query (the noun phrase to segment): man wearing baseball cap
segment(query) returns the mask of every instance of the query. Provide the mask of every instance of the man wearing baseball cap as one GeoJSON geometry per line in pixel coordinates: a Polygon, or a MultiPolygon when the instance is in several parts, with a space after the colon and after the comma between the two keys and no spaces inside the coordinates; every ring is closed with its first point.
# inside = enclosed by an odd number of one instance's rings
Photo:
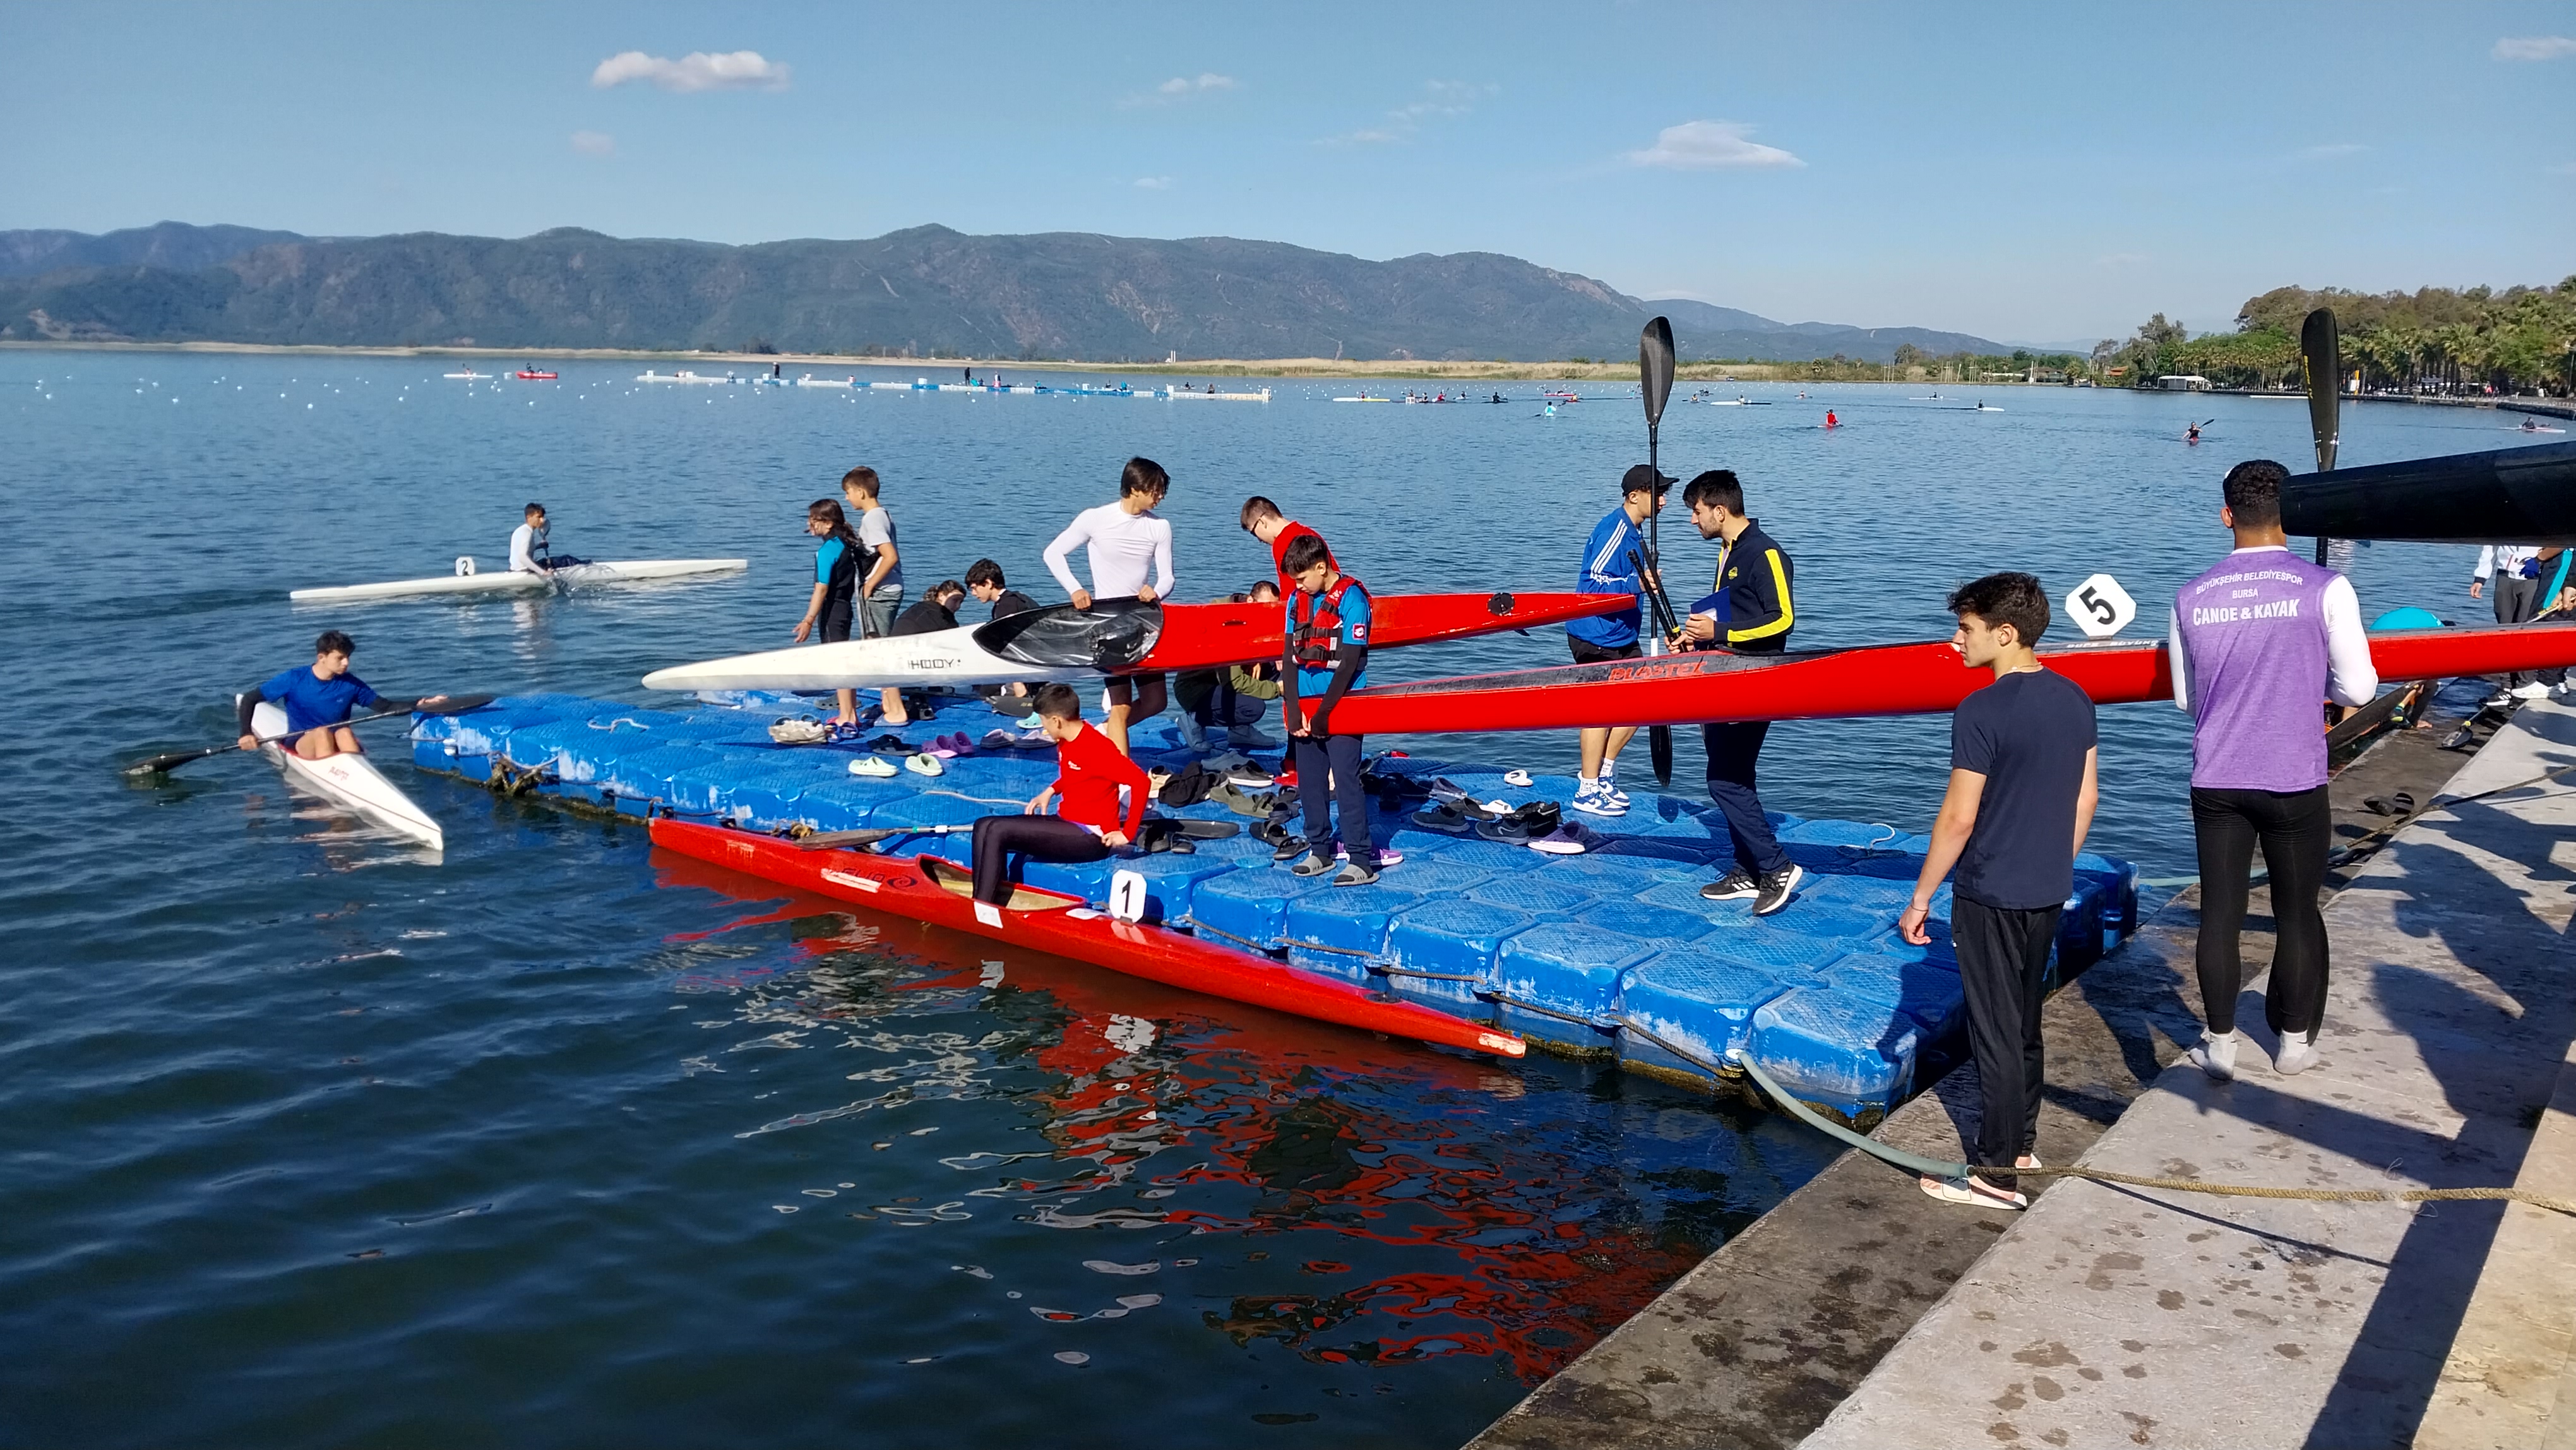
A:
{"type": "MultiPolygon", "coordinates": [[[[1566,626],[1573,659],[1578,665],[1639,658],[1642,603],[1654,579],[1644,566],[1646,521],[1663,507],[1664,496],[1676,481],[1641,463],[1628,469],[1622,479],[1622,503],[1603,517],[1591,532],[1575,587],[1582,594],[1625,594],[1632,602],[1619,612],[1570,621],[1566,626]]],[[[1581,770],[1573,808],[1595,815],[1619,816],[1629,808],[1629,798],[1614,785],[1615,760],[1636,733],[1636,727],[1586,727],[1580,732],[1581,770]]]]}

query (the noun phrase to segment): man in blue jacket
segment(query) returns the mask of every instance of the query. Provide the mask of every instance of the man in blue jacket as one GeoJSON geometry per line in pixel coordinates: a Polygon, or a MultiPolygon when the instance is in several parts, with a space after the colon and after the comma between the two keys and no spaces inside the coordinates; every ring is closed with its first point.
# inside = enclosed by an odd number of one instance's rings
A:
{"type": "MultiPolygon", "coordinates": [[[[1744,653],[1782,653],[1796,621],[1792,593],[1793,567],[1788,557],[1745,511],[1743,487],[1731,470],[1710,470],[1695,477],[1685,491],[1685,503],[1702,538],[1720,541],[1721,553],[1711,593],[1694,605],[1682,632],[1687,643],[1744,653]]],[[[1768,915],[1786,906],[1803,875],[1772,834],[1756,787],[1756,767],[1769,722],[1756,721],[1704,724],[1708,794],[1727,819],[1738,868],[1700,892],[1708,900],[1753,898],[1756,915],[1768,915]]]]}
{"type": "MultiPolygon", "coordinates": [[[[1628,594],[1632,604],[1618,612],[1571,621],[1566,626],[1573,659],[1578,665],[1639,658],[1642,605],[1653,579],[1643,566],[1646,521],[1660,509],[1674,480],[1641,463],[1628,469],[1622,481],[1622,504],[1599,520],[1589,537],[1576,584],[1578,594],[1628,594]]],[[[1580,733],[1581,767],[1573,808],[1595,815],[1619,816],[1629,808],[1629,798],[1614,786],[1615,760],[1636,733],[1636,726],[1583,728],[1580,733]]]]}

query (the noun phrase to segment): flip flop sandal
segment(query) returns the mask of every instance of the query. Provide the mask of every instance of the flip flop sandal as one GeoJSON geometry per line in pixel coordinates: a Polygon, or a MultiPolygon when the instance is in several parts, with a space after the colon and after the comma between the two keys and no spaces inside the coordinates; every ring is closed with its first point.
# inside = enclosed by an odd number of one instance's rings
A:
{"type": "Polygon", "coordinates": [[[2028,1199],[2018,1192],[2005,1193],[1981,1185],[1972,1178],[1953,1180],[1932,1179],[1918,1177],[1918,1185],[1925,1194],[1946,1203],[1989,1208],[2000,1208],[2018,1211],[2028,1208],[2028,1199]]]}
{"type": "Polygon", "coordinates": [[[1194,840],[1214,840],[1229,839],[1244,833],[1245,827],[1240,822],[1204,820],[1183,818],[1174,822],[1177,835],[1194,840]]]}
{"type": "Polygon", "coordinates": [[[1006,730],[998,728],[987,732],[981,743],[981,749],[989,751],[1006,751],[1016,748],[1020,743],[1018,737],[1006,730]]]}
{"type": "Polygon", "coordinates": [[[915,747],[897,735],[885,734],[860,744],[860,749],[875,753],[908,756],[915,752],[915,747]]]}
{"type": "Polygon", "coordinates": [[[1514,769],[1507,772],[1503,778],[1505,785],[1517,788],[1531,788],[1535,782],[1532,776],[1526,769],[1514,769]]]}

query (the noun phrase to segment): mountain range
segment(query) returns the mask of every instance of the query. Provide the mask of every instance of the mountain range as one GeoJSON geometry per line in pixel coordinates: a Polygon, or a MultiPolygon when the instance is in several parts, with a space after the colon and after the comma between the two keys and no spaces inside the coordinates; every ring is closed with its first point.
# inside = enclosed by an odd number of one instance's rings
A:
{"type": "Polygon", "coordinates": [[[1671,319],[1684,358],[1789,361],[1837,356],[1886,363],[1902,343],[1933,353],[2009,351],[1981,337],[1924,329],[1791,323],[1688,299],[1638,300],[1594,279],[1494,253],[1420,254],[1378,262],[1278,243],[1211,237],[1163,240],[1074,233],[972,236],[932,224],[862,240],[796,240],[739,246],[670,239],[621,239],[570,227],[511,240],[430,233],[344,238],[167,222],[119,232],[0,231],[0,339],[561,349],[596,348],[1159,361],[1167,357],[1541,360],[1632,356],[1642,322],[1659,311],[1671,319]]]}

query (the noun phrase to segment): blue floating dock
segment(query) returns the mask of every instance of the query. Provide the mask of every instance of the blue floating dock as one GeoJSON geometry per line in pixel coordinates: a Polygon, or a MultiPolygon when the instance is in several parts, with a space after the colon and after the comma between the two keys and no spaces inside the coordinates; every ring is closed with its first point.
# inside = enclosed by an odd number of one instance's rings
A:
{"type": "MultiPolygon", "coordinates": [[[[1517,1031],[1547,1051],[1616,1060],[1627,1070],[1710,1088],[1747,1055],[1806,1101],[1867,1127],[1910,1093],[1922,1051],[1958,1039],[1965,1021],[1944,888],[1934,903],[1931,946],[1908,945],[1894,932],[1927,840],[1888,824],[1771,816],[1784,846],[1809,875],[1786,910],[1756,919],[1745,901],[1705,902],[1697,889],[1732,865],[1725,821],[1710,807],[1681,797],[1640,794],[1628,817],[1590,823],[1604,839],[1597,850],[1571,858],[1424,830],[1393,810],[1373,818],[1379,840],[1405,856],[1372,888],[1331,888],[1328,878],[1297,878],[1250,836],[1197,843],[1197,850],[1074,866],[1027,865],[1025,884],[1104,902],[1114,870],[1135,870],[1147,880],[1147,919],[1517,1031]]],[[[1053,749],[996,751],[946,761],[941,775],[851,776],[855,746],[774,744],[765,727],[811,702],[747,693],[693,710],[651,709],[567,694],[506,697],[471,713],[415,719],[414,764],[598,810],[729,820],[753,829],[954,825],[1017,808],[1054,778],[1053,749]]],[[[2123,939],[2137,922],[2138,870],[2127,861],[2085,854],[2055,946],[2054,975],[2071,976],[2123,939]]],[[[1443,774],[1482,800],[1570,800],[1572,781],[1548,776],[1516,789],[1491,767],[1391,756],[1379,768],[1417,778],[1443,774]]],[[[967,701],[893,733],[916,743],[963,730],[973,739],[1006,722],[967,701]]],[[[1138,729],[1139,759],[1176,767],[1188,759],[1169,730],[1138,729]]],[[[969,863],[970,837],[922,836],[907,848],[969,863]]],[[[1241,819],[1211,803],[1178,814],[1217,821],[1241,819]]]]}

